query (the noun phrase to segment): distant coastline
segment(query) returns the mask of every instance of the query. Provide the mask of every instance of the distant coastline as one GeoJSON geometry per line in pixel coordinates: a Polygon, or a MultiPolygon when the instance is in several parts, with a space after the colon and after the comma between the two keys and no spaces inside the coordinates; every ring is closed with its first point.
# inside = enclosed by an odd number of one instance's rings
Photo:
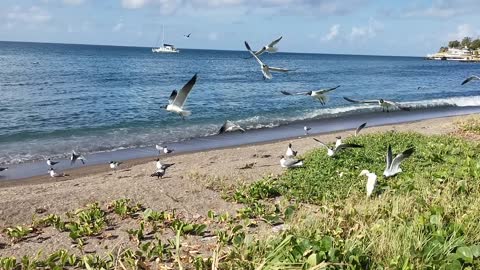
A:
{"type": "Polygon", "coordinates": [[[450,41],[448,44],[448,47],[441,47],[437,53],[432,54],[428,54],[426,57],[427,60],[445,60],[449,61],[470,62],[480,62],[480,39],[473,39],[469,37],[464,37],[461,42],[457,40],[450,41]]]}

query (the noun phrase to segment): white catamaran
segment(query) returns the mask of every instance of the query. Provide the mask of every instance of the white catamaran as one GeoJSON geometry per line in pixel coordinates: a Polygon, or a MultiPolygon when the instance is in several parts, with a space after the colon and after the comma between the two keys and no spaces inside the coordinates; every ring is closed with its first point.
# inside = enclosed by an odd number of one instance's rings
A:
{"type": "Polygon", "coordinates": [[[155,53],[179,53],[180,51],[174,47],[174,45],[164,43],[164,26],[162,25],[162,47],[152,48],[152,52],[155,53]]]}

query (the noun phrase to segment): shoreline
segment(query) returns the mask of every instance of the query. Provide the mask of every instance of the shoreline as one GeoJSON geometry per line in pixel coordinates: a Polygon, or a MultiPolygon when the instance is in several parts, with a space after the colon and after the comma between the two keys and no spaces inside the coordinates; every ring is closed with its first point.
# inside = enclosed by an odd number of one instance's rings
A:
{"type": "MultiPolygon", "coordinates": [[[[461,107],[457,108],[432,110],[428,112],[419,111],[409,112],[396,111],[388,114],[380,113],[372,113],[360,116],[350,115],[333,118],[329,118],[296,122],[272,128],[251,130],[244,133],[233,133],[203,137],[167,144],[176,150],[174,154],[164,155],[157,155],[157,151],[153,148],[136,148],[105,152],[97,153],[87,156],[87,165],[76,164],[74,168],[62,166],[58,172],[67,174],[66,180],[98,174],[112,171],[108,165],[109,160],[122,161],[121,170],[153,161],[158,158],[163,159],[198,153],[207,153],[211,151],[232,149],[242,147],[259,146],[313,136],[327,136],[331,134],[353,129],[364,121],[368,122],[367,127],[378,127],[419,122],[431,119],[449,118],[464,115],[480,113],[480,107],[461,107]],[[304,124],[312,127],[313,132],[306,136],[302,133],[304,124]]],[[[48,167],[43,160],[19,164],[11,165],[8,171],[0,176],[0,188],[57,182],[59,178],[52,178],[47,174],[48,167]],[[27,176],[23,177],[11,177],[12,172],[20,171],[27,176]]],[[[60,165],[69,164],[69,160],[61,160],[60,165]]]]}

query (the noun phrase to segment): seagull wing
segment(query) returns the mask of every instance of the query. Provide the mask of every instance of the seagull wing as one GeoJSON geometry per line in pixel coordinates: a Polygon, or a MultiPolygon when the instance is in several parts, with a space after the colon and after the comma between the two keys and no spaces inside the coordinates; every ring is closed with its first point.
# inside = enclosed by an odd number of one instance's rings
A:
{"type": "Polygon", "coordinates": [[[358,136],[359,132],[368,124],[366,122],[362,124],[358,127],[357,128],[355,131],[355,137],[358,136]]]}
{"type": "Polygon", "coordinates": [[[283,94],[286,95],[307,95],[307,92],[303,92],[291,93],[287,91],[279,91],[283,94]]]}
{"type": "Polygon", "coordinates": [[[322,94],[335,90],[341,86],[339,84],[338,86],[331,88],[325,89],[321,89],[314,92],[316,92],[320,94],[322,94]]]}
{"type": "Polygon", "coordinates": [[[284,165],[287,167],[289,167],[293,166],[298,163],[302,162],[303,160],[296,159],[292,158],[286,158],[285,161],[284,165]]]}
{"type": "Polygon", "coordinates": [[[195,83],[197,78],[197,74],[195,74],[184,86],[177,94],[173,102],[173,105],[175,105],[181,108],[182,108],[187,98],[195,83]]]}
{"type": "Polygon", "coordinates": [[[363,145],[353,144],[342,144],[338,145],[335,149],[337,151],[348,148],[363,148],[363,145]]]}
{"type": "Polygon", "coordinates": [[[377,100],[364,100],[358,101],[360,100],[354,100],[346,97],[342,97],[346,100],[353,103],[360,103],[373,104],[377,104],[380,102],[377,100]]]}
{"type": "Polygon", "coordinates": [[[245,45],[247,49],[250,53],[256,60],[262,67],[264,64],[251,49],[251,48],[248,43],[248,42],[245,41],[245,45]]]}
{"type": "Polygon", "coordinates": [[[402,161],[408,158],[414,153],[415,149],[416,148],[412,147],[399,154],[394,158],[391,164],[391,170],[393,171],[397,171],[402,161]]]}
{"type": "Polygon", "coordinates": [[[227,121],[225,121],[225,122],[220,129],[218,133],[218,134],[222,134],[225,133],[229,126],[229,122],[227,121]]]}
{"type": "Polygon", "coordinates": [[[464,80],[461,84],[462,85],[463,85],[473,80],[480,80],[480,77],[478,76],[472,75],[474,76],[471,76],[464,80]]]}
{"type": "Polygon", "coordinates": [[[178,93],[176,90],[173,90],[170,96],[168,101],[170,105],[171,104],[174,102],[174,101],[178,93]]]}
{"type": "Polygon", "coordinates": [[[261,47],[263,48],[255,52],[254,53],[255,56],[260,56],[261,55],[266,51],[266,47],[261,47]]]}
{"type": "Polygon", "coordinates": [[[271,42],[268,46],[271,47],[275,46],[283,37],[284,36],[280,36],[279,38],[271,42]]]}
{"type": "Polygon", "coordinates": [[[270,67],[269,65],[268,69],[272,71],[279,72],[286,72],[290,71],[290,70],[282,68],[274,67],[270,67]]]}
{"type": "Polygon", "coordinates": [[[386,169],[384,170],[388,171],[391,167],[392,161],[392,154],[391,145],[389,145],[387,150],[386,161],[386,169]]]}
{"type": "Polygon", "coordinates": [[[314,140],[319,143],[319,144],[327,149],[330,149],[326,144],[315,138],[312,139],[314,140]]]}

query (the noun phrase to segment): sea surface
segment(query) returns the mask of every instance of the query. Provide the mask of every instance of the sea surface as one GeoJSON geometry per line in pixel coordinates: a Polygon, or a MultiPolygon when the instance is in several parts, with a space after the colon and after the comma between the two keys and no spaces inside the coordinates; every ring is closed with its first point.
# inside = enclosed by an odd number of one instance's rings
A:
{"type": "Polygon", "coordinates": [[[225,120],[234,121],[249,130],[270,128],[304,121],[352,115],[370,114],[379,108],[375,106],[352,104],[341,98],[366,99],[384,98],[404,103],[418,113],[454,107],[480,107],[480,82],[474,82],[463,86],[459,85],[467,76],[480,73],[480,65],[473,63],[459,63],[448,61],[426,61],[419,57],[403,57],[280,53],[260,57],[269,65],[294,70],[288,74],[274,73],[273,80],[264,81],[255,59],[243,59],[249,55],[246,51],[226,51],[181,49],[180,54],[153,54],[149,48],[6,42],[0,43],[0,165],[23,163],[51,158],[58,159],[65,158],[73,149],[84,154],[134,148],[151,147],[156,144],[169,143],[215,135],[225,120]],[[185,121],[163,109],[172,90],[180,88],[197,72],[198,80],[185,105],[193,114],[185,121]],[[284,96],[279,91],[300,92],[335,86],[342,85],[330,95],[326,107],[306,96],[284,96]]]}

